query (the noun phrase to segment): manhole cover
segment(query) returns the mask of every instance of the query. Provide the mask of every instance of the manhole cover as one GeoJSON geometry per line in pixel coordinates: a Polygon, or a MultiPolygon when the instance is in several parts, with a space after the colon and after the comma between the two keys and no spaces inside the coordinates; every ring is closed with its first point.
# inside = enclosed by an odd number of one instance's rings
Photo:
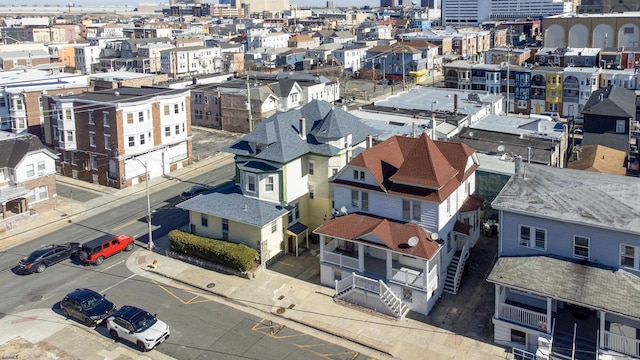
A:
{"type": "Polygon", "coordinates": [[[43,297],[40,295],[35,295],[33,296],[29,299],[31,303],[32,302],[36,302],[42,300],[43,297]]]}
{"type": "Polygon", "coordinates": [[[212,288],[215,287],[215,283],[209,283],[205,286],[208,288],[212,288]]]}
{"type": "Polygon", "coordinates": [[[276,313],[279,314],[283,314],[285,312],[285,308],[281,307],[277,309],[276,313]]]}

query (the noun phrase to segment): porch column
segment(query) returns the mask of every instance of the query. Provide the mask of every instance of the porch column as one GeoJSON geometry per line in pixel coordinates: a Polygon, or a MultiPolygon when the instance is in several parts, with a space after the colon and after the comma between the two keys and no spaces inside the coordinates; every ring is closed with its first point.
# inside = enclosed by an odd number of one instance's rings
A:
{"type": "Polygon", "coordinates": [[[308,251],[310,249],[309,244],[309,234],[308,230],[309,229],[305,230],[305,233],[306,247],[308,251]]]}
{"type": "Polygon", "coordinates": [[[364,272],[364,251],[365,247],[364,244],[358,244],[358,269],[360,272],[364,272]]]}
{"type": "Polygon", "coordinates": [[[606,313],[603,311],[599,311],[600,317],[600,321],[599,340],[599,348],[603,348],[604,346],[605,336],[604,331],[605,333],[605,321],[606,313]]]}
{"type": "Polygon", "coordinates": [[[499,318],[499,309],[501,296],[500,295],[501,290],[501,286],[497,284],[495,284],[495,302],[494,300],[495,305],[494,318],[499,318]]]}
{"type": "Polygon", "coordinates": [[[320,254],[320,261],[321,263],[324,262],[324,252],[325,240],[325,236],[324,234],[320,234],[319,236],[320,254]]]}
{"type": "Polygon", "coordinates": [[[386,269],[386,278],[389,279],[393,277],[392,270],[392,253],[388,251],[386,253],[386,263],[385,261],[386,269]]]}
{"type": "Polygon", "coordinates": [[[6,202],[4,203],[2,203],[2,213],[3,219],[6,218],[6,202]]]}
{"type": "Polygon", "coordinates": [[[547,334],[551,334],[552,314],[552,305],[553,299],[551,298],[547,298],[547,317],[546,332],[547,334]]]}

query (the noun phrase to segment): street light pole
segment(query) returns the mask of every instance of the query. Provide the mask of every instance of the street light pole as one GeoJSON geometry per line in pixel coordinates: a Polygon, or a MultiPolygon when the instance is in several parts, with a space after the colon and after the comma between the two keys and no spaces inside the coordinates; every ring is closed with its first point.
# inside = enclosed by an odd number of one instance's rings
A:
{"type": "Polygon", "coordinates": [[[154,246],[152,235],[151,211],[150,201],[149,186],[149,177],[147,160],[143,161],[137,158],[131,158],[138,161],[144,166],[145,172],[145,186],[147,205],[147,213],[148,235],[148,250],[151,251],[153,250],[154,246]]]}
{"type": "Polygon", "coordinates": [[[149,189],[149,175],[147,165],[147,159],[144,163],[145,173],[145,185],[146,189],[147,209],[147,213],[148,235],[148,250],[152,252],[154,245],[152,237],[152,233],[151,212],[150,200],[149,189]]]}

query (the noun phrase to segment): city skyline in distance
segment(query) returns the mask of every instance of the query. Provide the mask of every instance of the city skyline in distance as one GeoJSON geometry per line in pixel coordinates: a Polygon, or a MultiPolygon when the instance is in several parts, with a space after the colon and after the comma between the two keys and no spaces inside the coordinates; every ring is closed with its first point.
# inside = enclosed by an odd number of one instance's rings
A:
{"type": "MultiPolygon", "coordinates": [[[[160,4],[169,4],[169,1],[143,1],[133,2],[125,0],[115,0],[109,1],[106,5],[104,2],[93,0],[73,0],[69,1],[53,0],[27,0],[19,2],[15,0],[4,4],[0,4],[0,6],[31,6],[35,5],[40,6],[48,5],[54,7],[67,7],[70,3],[75,5],[84,7],[91,6],[102,6],[106,7],[115,6],[123,6],[136,7],[140,4],[151,4],[155,3],[160,4]]],[[[380,6],[380,0],[333,0],[334,6],[337,7],[356,6],[360,7],[367,6],[380,6]]],[[[291,0],[290,3],[303,7],[326,7],[327,0],[291,0]]],[[[204,3],[217,4],[219,1],[209,1],[203,0],[204,3]]]]}

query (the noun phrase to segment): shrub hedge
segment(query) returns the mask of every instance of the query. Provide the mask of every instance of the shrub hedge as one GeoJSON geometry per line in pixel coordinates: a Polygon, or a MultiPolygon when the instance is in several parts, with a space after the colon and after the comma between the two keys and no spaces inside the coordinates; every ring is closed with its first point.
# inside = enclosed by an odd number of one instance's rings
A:
{"type": "Polygon", "coordinates": [[[178,230],[172,230],[169,234],[169,240],[171,249],[175,251],[183,253],[231,268],[240,271],[246,271],[252,268],[255,264],[255,260],[258,255],[258,251],[242,244],[237,244],[196,235],[186,232],[178,230]]]}

